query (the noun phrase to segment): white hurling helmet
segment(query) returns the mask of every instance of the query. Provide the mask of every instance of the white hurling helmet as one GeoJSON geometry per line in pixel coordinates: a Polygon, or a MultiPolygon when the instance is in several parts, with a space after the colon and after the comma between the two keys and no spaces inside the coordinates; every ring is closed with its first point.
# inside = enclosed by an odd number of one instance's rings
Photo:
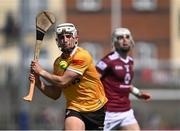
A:
{"type": "Polygon", "coordinates": [[[130,31],[126,28],[116,28],[113,33],[112,36],[112,40],[113,44],[118,41],[118,36],[124,36],[129,35],[132,47],[135,45],[133,38],[130,31]]]}
{"type": "Polygon", "coordinates": [[[69,33],[73,35],[73,37],[76,37],[78,33],[76,28],[75,27],[72,23],[62,23],[64,24],[59,24],[56,29],[56,35],[58,35],[64,33],[69,33]]]}

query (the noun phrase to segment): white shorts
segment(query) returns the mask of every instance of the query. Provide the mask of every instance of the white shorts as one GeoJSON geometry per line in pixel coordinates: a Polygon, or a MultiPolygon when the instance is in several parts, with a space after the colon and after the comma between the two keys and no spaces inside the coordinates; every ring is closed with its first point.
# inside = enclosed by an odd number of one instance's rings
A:
{"type": "Polygon", "coordinates": [[[129,111],[121,112],[110,112],[106,111],[104,125],[104,131],[107,131],[113,129],[113,128],[118,126],[119,127],[125,126],[128,125],[137,123],[137,121],[134,115],[134,112],[131,108],[129,111]]]}

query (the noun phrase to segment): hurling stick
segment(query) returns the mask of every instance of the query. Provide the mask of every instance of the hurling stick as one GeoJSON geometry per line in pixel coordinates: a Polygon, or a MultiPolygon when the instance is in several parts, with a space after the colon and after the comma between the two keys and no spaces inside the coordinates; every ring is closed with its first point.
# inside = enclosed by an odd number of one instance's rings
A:
{"type": "MultiPolygon", "coordinates": [[[[48,30],[48,29],[52,27],[52,26],[55,22],[55,18],[53,14],[47,11],[42,11],[44,12],[39,13],[36,18],[36,40],[34,54],[34,60],[38,60],[39,58],[40,48],[45,34],[48,30]]],[[[25,100],[30,102],[30,100],[31,102],[33,97],[35,85],[35,80],[31,81],[30,82],[28,95],[22,98],[25,100]]]]}

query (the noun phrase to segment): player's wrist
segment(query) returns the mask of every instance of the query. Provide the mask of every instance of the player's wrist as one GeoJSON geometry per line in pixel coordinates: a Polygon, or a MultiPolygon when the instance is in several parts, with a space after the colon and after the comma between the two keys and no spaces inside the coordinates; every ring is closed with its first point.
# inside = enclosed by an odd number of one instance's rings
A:
{"type": "Polygon", "coordinates": [[[40,69],[39,75],[43,77],[44,76],[46,75],[46,71],[42,69],[41,71],[40,69]]]}
{"type": "Polygon", "coordinates": [[[132,87],[132,91],[131,89],[132,94],[137,95],[135,96],[140,96],[140,92],[141,93],[139,89],[135,87],[132,87]]]}

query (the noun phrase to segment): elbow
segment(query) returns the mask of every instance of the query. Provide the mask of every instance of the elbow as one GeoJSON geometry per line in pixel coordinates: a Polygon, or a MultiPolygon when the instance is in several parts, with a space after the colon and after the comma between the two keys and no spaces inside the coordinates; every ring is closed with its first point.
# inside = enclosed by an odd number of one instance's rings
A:
{"type": "Polygon", "coordinates": [[[69,83],[67,81],[63,81],[62,83],[61,81],[61,86],[64,87],[69,83]]]}
{"type": "Polygon", "coordinates": [[[55,91],[56,93],[51,94],[51,99],[56,100],[60,98],[62,93],[62,91],[63,90],[59,89],[55,91]]]}
{"type": "Polygon", "coordinates": [[[62,89],[68,86],[66,85],[69,85],[69,82],[67,81],[61,81],[61,82],[57,84],[59,88],[60,87],[62,89]]]}

